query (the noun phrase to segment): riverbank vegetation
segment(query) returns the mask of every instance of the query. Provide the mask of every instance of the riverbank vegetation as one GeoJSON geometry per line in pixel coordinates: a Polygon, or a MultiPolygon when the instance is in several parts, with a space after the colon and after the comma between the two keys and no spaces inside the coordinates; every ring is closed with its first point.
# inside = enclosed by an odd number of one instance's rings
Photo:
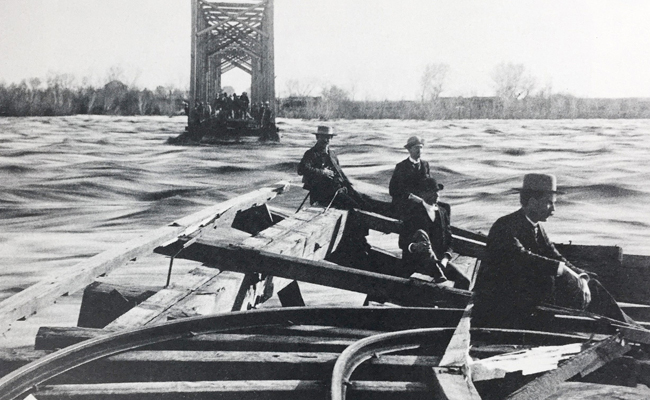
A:
{"type": "MultiPolygon", "coordinates": [[[[427,120],[450,119],[564,119],[619,118],[642,119],[650,118],[650,98],[627,98],[611,99],[579,98],[569,94],[553,93],[550,87],[537,88],[537,81],[522,64],[501,63],[493,69],[491,76],[494,86],[494,96],[449,97],[444,95],[449,66],[445,64],[429,64],[424,68],[418,83],[420,89],[415,95],[416,100],[388,101],[354,100],[354,91],[331,85],[306,84],[295,80],[288,81],[282,97],[276,100],[277,117],[309,119],[410,119],[427,120]]],[[[0,116],[47,116],[81,114],[118,115],[178,115],[184,112],[184,103],[188,98],[188,91],[169,86],[160,86],[152,90],[125,84],[120,73],[110,72],[103,85],[77,84],[75,78],[68,74],[51,74],[43,81],[37,78],[12,84],[0,83],[0,116]]]]}
{"type": "Polygon", "coordinates": [[[116,79],[98,87],[87,84],[76,85],[75,78],[68,74],[51,74],[43,83],[38,77],[15,84],[6,84],[0,83],[0,116],[46,116],[84,114],[113,115],[174,115],[183,109],[183,100],[187,97],[187,93],[176,88],[159,86],[155,90],[141,89],[127,85],[116,79]]]}

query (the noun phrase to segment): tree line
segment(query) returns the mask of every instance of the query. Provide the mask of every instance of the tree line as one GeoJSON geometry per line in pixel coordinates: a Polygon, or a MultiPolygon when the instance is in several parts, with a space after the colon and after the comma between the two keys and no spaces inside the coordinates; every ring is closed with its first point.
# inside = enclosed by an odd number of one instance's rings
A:
{"type": "MultiPolygon", "coordinates": [[[[277,116],[289,118],[324,119],[486,119],[517,119],[650,118],[650,99],[640,98],[608,99],[580,98],[567,94],[553,93],[549,86],[539,88],[536,80],[523,64],[503,63],[496,65],[491,74],[495,95],[487,97],[443,97],[450,66],[442,63],[425,65],[419,80],[419,90],[414,101],[354,101],[354,88],[349,91],[334,85],[321,85],[320,93],[314,94],[318,85],[292,80],[288,81],[284,97],[277,99],[277,116]]],[[[78,85],[71,74],[50,74],[45,81],[35,78],[15,84],[0,83],[0,116],[47,116],[81,114],[120,115],[176,115],[183,112],[188,92],[171,86],[160,86],[152,91],[123,83],[123,71],[112,67],[107,77],[108,83],[100,86],[84,83],[78,85]]]]}
{"type": "Polygon", "coordinates": [[[73,76],[69,74],[51,74],[44,82],[38,78],[34,78],[15,84],[8,84],[0,83],[0,116],[50,116],[84,114],[113,115],[174,115],[180,113],[183,109],[183,101],[188,97],[187,92],[176,88],[159,86],[155,90],[141,89],[127,85],[115,78],[102,86],[96,87],[92,85],[77,85],[73,76]]]}
{"type": "Polygon", "coordinates": [[[650,118],[650,98],[627,98],[611,99],[579,98],[569,94],[553,93],[550,87],[538,87],[537,81],[523,64],[503,63],[496,65],[491,74],[494,90],[494,96],[482,97],[443,97],[444,91],[449,69],[449,65],[442,63],[433,63],[425,66],[419,81],[419,90],[416,101],[355,101],[349,92],[337,86],[325,86],[319,96],[309,96],[316,85],[310,84],[305,85],[295,81],[289,81],[286,88],[287,97],[279,100],[278,116],[295,118],[356,119],[423,119],[427,120],[444,119],[581,119],[600,118],[613,119],[620,118],[641,119],[650,118]]]}

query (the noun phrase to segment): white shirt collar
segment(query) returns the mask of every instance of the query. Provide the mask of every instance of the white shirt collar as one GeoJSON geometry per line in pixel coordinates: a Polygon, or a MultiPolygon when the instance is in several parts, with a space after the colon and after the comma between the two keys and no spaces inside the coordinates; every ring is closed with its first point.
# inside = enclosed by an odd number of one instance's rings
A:
{"type": "Polygon", "coordinates": [[[423,201],[421,204],[422,204],[426,211],[431,221],[434,222],[436,218],[436,211],[438,211],[438,204],[429,205],[429,204],[423,201]]]}
{"type": "Polygon", "coordinates": [[[418,160],[415,160],[410,156],[407,158],[414,164],[419,164],[420,162],[419,158],[418,160]]]}

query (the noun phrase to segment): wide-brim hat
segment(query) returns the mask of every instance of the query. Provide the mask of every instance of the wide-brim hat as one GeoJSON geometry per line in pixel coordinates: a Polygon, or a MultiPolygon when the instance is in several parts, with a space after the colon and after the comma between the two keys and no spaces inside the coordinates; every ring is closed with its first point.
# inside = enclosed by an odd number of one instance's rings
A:
{"type": "Polygon", "coordinates": [[[336,136],[336,135],[333,128],[329,126],[318,126],[317,129],[318,130],[312,134],[317,135],[321,135],[332,136],[336,136]]]}
{"type": "Polygon", "coordinates": [[[418,136],[413,136],[408,139],[406,145],[405,144],[404,148],[408,149],[416,145],[420,145],[424,146],[425,143],[423,138],[422,138],[418,136]]]}
{"type": "Polygon", "coordinates": [[[544,193],[563,194],[565,193],[557,190],[557,180],[555,176],[551,174],[544,174],[532,173],[524,175],[523,183],[521,188],[514,188],[514,190],[521,192],[533,192],[544,193]]]}

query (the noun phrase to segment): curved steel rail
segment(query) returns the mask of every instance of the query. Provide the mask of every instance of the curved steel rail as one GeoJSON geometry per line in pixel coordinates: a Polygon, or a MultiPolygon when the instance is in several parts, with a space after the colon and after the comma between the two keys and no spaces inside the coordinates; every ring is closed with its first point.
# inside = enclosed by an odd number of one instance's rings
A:
{"type": "MultiPolygon", "coordinates": [[[[350,383],[349,379],[356,368],[367,360],[382,354],[418,348],[426,341],[430,343],[446,334],[453,334],[455,327],[440,327],[436,328],[430,328],[414,329],[375,335],[362,339],[347,347],[338,358],[333,369],[331,383],[331,400],[345,400],[347,388],[350,383]]],[[[471,328],[472,332],[496,333],[525,335],[528,340],[535,337],[548,338],[586,341],[584,337],[568,334],[534,331],[492,328],[471,328]]]]}
{"type": "Polygon", "coordinates": [[[85,341],[60,350],[22,367],[0,379],[0,400],[11,400],[53,377],[86,363],[139,347],[194,336],[205,333],[231,331],[237,329],[268,326],[284,326],[304,324],[323,325],[342,327],[386,327],[390,329],[404,329],[404,326],[431,326],[447,324],[451,327],[458,323],[463,310],[457,309],[408,308],[383,308],[369,309],[368,307],[346,308],[329,307],[317,308],[296,307],[291,308],[256,310],[219,314],[213,316],[189,318],[107,335],[85,341]]]}

